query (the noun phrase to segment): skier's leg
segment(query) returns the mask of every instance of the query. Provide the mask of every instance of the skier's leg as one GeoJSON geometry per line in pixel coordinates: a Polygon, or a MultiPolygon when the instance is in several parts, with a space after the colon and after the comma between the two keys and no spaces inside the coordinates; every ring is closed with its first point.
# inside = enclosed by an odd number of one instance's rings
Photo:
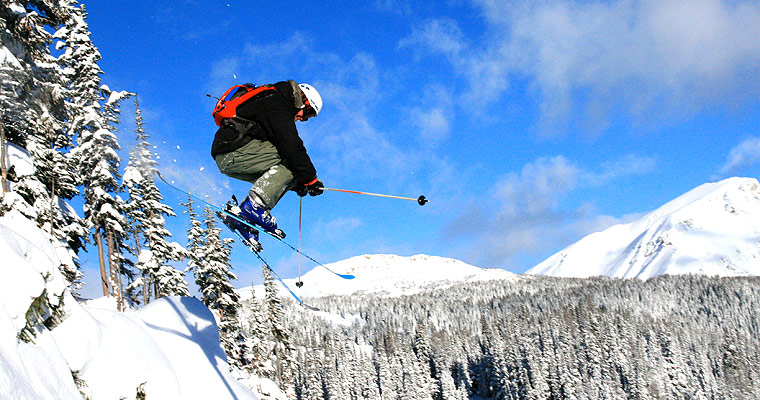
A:
{"type": "Polygon", "coordinates": [[[268,141],[253,140],[241,148],[230,153],[217,156],[216,160],[219,168],[224,174],[240,180],[251,182],[252,186],[246,199],[241,202],[241,216],[273,233],[277,230],[276,220],[269,212],[289,188],[293,180],[293,174],[281,164],[281,159],[275,147],[268,141]]]}
{"type": "Polygon", "coordinates": [[[267,209],[271,210],[291,187],[294,177],[290,170],[280,163],[273,166],[256,180],[250,190],[249,196],[254,199],[258,198],[267,209]]]}

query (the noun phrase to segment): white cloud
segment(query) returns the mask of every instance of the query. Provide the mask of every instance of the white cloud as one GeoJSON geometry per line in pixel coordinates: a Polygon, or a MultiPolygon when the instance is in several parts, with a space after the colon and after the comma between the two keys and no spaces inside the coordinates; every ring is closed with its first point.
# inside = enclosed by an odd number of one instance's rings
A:
{"type": "Polygon", "coordinates": [[[721,174],[731,174],[742,168],[752,166],[760,163],[760,138],[754,137],[750,137],[735,147],[731,149],[724,165],[720,169],[721,174]]]}
{"type": "MultiPolygon", "coordinates": [[[[494,184],[492,198],[474,203],[464,209],[463,213],[450,222],[443,233],[445,237],[476,236],[475,246],[469,249],[469,256],[483,266],[506,267],[514,268],[518,257],[525,259],[553,250],[558,250],[588,234],[628,220],[626,216],[618,218],[600,214],[592,203],[588,203],[568,209],[564,200],[582,190],[588,190],[628,176],[646,174],[653,170],[655,161],[646,157],[627,155],[618,159],[605,162],[594,171],[587,170],[563,156],[541,158],[523,167],[519,173],[510,173],[494,184]]],[[[528,268],[533,265],[521,265],[528,268]]]]}
{"type": "Polygon", "coordinates": [[[449,57],[457,72],[471,83],[463,98],[466,103],[484,107],[508,92],[510,80],[527,78],[532,95],[538,100],[544,131],[565,130],[570,122],[582,124],[591,131],[602,131],[610,123],[611,115],[630,115],[640,123],[663,124],[674,119],[688,118],[698,112],[718,107],[730,109],[756,101],[760,95],[760,44],[760,3],[753,1],[692,0],[687,1],[636,0],[613,2],[579,2],[566,0],[509,2],[490,0],[475,1],[487,21],[486,39],[469,45],[455,21],[432,20],[401,43],[449,57]]]}
{"type": "Polygon", "coordinates": [[[602,164],[599,172],[592,172],[586,173],[583,179],[590,185],[596,186],[605,184],[616,179],[626,176],[635,175],[641,175],[649,173],[655,170],[656,162],[654,158],[647,156],[643,156],[631,154],[627,154],[617,159],[606,162],[602,164]]]}
{"type": "Polygon", "coordinates": [[[356,229],[363,225],[361,219],[354,217],[340,217],[324,222],[321,221],[311,234],[321,238],[321,240],[335,240],[346,237],[350,237],[356,229]]]}
{"type": "Polygon", "coordinates": [[[561,197],[576,186],[582,170],[562,156],[547,158],[542,158],[531,164],[526,165],[519,174],[511,174],[496,184],[495,188],[496,192],[495,197],[501,202],[500,219],[515,219],[527,215],[537,215],[543,213],[547,210],[555,209],[561,197]]]}
{"type": "Polygon", "coordinates": [[[417,106],[413,107],[410,112],[410,117],[411,123],[417,126],[419,137],[423,146],[428,147],[434,146],[438,144],[449,136],[451,119],[453,118],[453,109],[452,90],[443,86],[435,85],[431,85],[424,90],[417,106]]]}
{"type": "Polygon", "coordinates": [[[410,48],[417,51],[425,50],[441,53],[453,58],[457,58],[466,47],[463,35],[456,21],[452,19],[432,19],[415,28],[410,36],[404,39],[399,42],[399,48],[410,48]]]}

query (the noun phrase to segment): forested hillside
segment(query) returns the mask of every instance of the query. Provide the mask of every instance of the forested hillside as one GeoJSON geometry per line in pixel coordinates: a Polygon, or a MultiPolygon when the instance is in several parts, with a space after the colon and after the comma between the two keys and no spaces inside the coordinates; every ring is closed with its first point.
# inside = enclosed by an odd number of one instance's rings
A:
{"type": "Polygon", "coordinates": [[[498,281],[463,284],[450,289],[399,298],[355,297],[314,298],[313,303],[324,310],[344,317],[341,322],[292,308],[286,314],[294,345],[297,349],[296,391],[300,399],[461,399],[477,397],[499,399],[760,399],[760,280],[756,278],[717,278],[694,276],[665,276],[645,281],[602,278],[576,279],[537,277],[514,282],[498,281]]]}

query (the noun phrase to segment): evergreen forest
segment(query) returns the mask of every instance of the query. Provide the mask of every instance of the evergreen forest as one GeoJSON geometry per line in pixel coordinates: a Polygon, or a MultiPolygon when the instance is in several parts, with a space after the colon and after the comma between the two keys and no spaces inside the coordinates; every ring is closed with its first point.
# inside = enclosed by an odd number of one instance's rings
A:
{"type": "Polygon", "coordinates": [[[397,298],[369,296],[315,298],[312,303],[331,314],[343,316],[342,324],[319,313],[306,312],[287,302],[287,325],[291,333],[292,347],[298,349],[294,369],[296,395],[301,399],[666,399],[760,399],[760,280],[756,278],[726,278],[695,276],[663,276],[646,281],[602,278],[576,279],[525,276],[515,281],[497,281],[463,284],[453,288],[397,298]]]}

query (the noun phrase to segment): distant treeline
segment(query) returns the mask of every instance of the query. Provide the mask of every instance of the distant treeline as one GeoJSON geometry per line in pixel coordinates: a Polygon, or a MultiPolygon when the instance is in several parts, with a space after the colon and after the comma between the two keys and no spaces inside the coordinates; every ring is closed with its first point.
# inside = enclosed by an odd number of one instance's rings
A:
{"type": "Polygon", "coordinates": [[[372,296],[317,298],[312,303],[328,312],[344,315],[351,324],[338,324],[289,305],[286,319],[297,356],[295,360],[295,391],[298,399],[650,399],[760,399],[760,279],[689,276],[664,276],[647,281],[600,278],[586,279],[565,279],[527,276],[515,281],[497,281],[463,284],[453,288],[398,298],[381,298],[372,296]]]}

